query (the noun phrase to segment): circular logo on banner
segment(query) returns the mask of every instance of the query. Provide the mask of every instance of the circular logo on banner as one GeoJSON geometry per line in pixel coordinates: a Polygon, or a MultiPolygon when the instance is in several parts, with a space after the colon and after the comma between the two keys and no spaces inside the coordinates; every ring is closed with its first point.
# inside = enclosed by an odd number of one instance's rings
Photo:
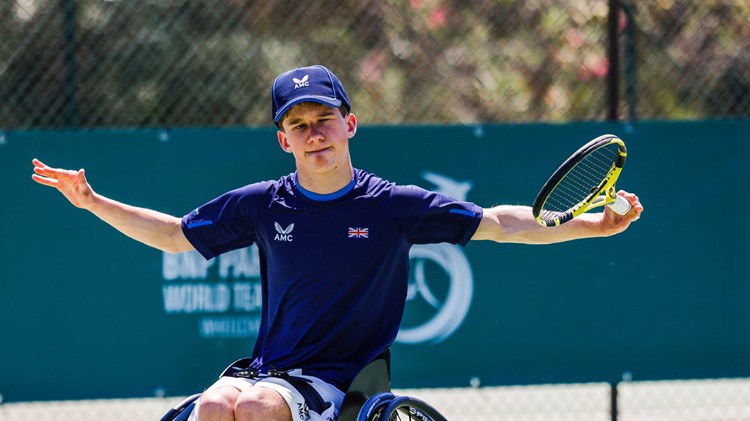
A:
{"type": "Polygon", "coordinates": [[[410,255],[411,270],[407,295],[406,311],[396,342],[413,344],[426,342],[439,343],[451,335],[463,322],[470,307],[473,291],[473,277],[469,263],[460,247],[450,244],[435,244],[431,245],[416,245],[411,248],[410,255]]]}

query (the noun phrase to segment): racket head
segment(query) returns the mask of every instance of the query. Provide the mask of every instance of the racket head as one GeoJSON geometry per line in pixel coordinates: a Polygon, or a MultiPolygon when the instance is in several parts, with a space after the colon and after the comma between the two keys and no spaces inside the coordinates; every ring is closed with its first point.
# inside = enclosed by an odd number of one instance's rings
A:
{"type": "Polygon", "coordinates": [[[545,226],[558,226],[593,208],[615,202],[615,183],[623,167],[627,154],[624,142],[618,136],[607,134],[598,137],[585,144],[573,154],[551,175],[538,194],[532,207],[532,213],[539,224],[545,226]]]}

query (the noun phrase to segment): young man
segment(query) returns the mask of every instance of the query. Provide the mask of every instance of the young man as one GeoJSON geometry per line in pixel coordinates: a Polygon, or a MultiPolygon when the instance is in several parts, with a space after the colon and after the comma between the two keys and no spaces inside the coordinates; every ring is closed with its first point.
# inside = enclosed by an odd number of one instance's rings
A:
{"type": "Polygon", "coordinates": [[[192,420],[334,420],[348,384],[364,366],[386,350],[395,339],[404,309],[408,275],[409,248],[415,244],[447,242],[464,245],[470,240],[525,243],[553,243],[581,238],[608,236],[624,231],[644,210],[635,194],[619,192],[633,207],[623,217],[609,210],[584,215],[556,228],[543,228],[536,223],[529,207],[505,205],[485,209],[416,187],[396,185],[352,166],[348,143],[357,131],[357,120],[339,78],[323,66],[310,66],[283,73],[272,84],[272,114],[280,147],[295,158],[296,171],[277,180],[250,184],[223,195],[180,218],[123,204],[93,192],[83,172],[51,168],[34,159],[34,181],[57,188],[73,205],[87,210],[130,237],[164,251],[178,253],[195,249],[207,258],[257,243],[262,263],[263,305],[260,332],[251,358],[238,361],[202,395],[192,420]]]}

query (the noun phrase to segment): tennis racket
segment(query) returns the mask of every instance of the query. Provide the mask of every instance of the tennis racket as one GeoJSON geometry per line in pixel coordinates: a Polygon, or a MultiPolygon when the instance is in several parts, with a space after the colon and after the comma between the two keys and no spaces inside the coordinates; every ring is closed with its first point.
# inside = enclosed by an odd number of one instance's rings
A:
{"type": "Polygon", "coordinates": [[[615,184],[622,170],[627,154],[624,142],[615,135],[607,134],[592,140],[583,146],[571,156],[551,175],[538,194],[532,208],[533,215],[541,226],[558,226],[592,209],[606,205],[620,215],[624,215],[632,208],[627,200],[616,195],[615,184]]]}

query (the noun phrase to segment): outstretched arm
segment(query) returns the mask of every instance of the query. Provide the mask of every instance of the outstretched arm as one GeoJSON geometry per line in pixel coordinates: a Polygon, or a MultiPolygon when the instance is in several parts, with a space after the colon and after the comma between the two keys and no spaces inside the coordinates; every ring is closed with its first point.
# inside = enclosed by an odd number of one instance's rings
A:
{"type": "Polygon", "coordinates": [[[617,194],[628,200],[632,208],[626,215],[620,216],[606,206],[604,212],[583,214],[564,224],[556,227],[543,227],[537,223],[532,214],[531,208],[526,206],[504,205],[498,206],[484,210],[484,215],[476,232],[472,238],[474,240],[492,240],[498,242],[504,242],[534,244],[544,244],[561,242],[584,238],[610,236],[621,232],[627,229],[630,223],[638,219],[643,211],[643,207],[637,196],[631,193],[621,191],[617,194]]]}
{"type": "Polygon", "coordinates": [[[136,207],[121,203],[98,194],[93,190],[87,181],[83,169],[76,171],[59,169],[50,167],[35,158],[32,162],[34,166],[33,180],[40,184],[56,188],[75,206],[89,211],[102,220],[126,235],[138,241],[163,251],[176,253],[194,249],[181,230],[181,220],[176,217],[149,209],[136,207]]]}

